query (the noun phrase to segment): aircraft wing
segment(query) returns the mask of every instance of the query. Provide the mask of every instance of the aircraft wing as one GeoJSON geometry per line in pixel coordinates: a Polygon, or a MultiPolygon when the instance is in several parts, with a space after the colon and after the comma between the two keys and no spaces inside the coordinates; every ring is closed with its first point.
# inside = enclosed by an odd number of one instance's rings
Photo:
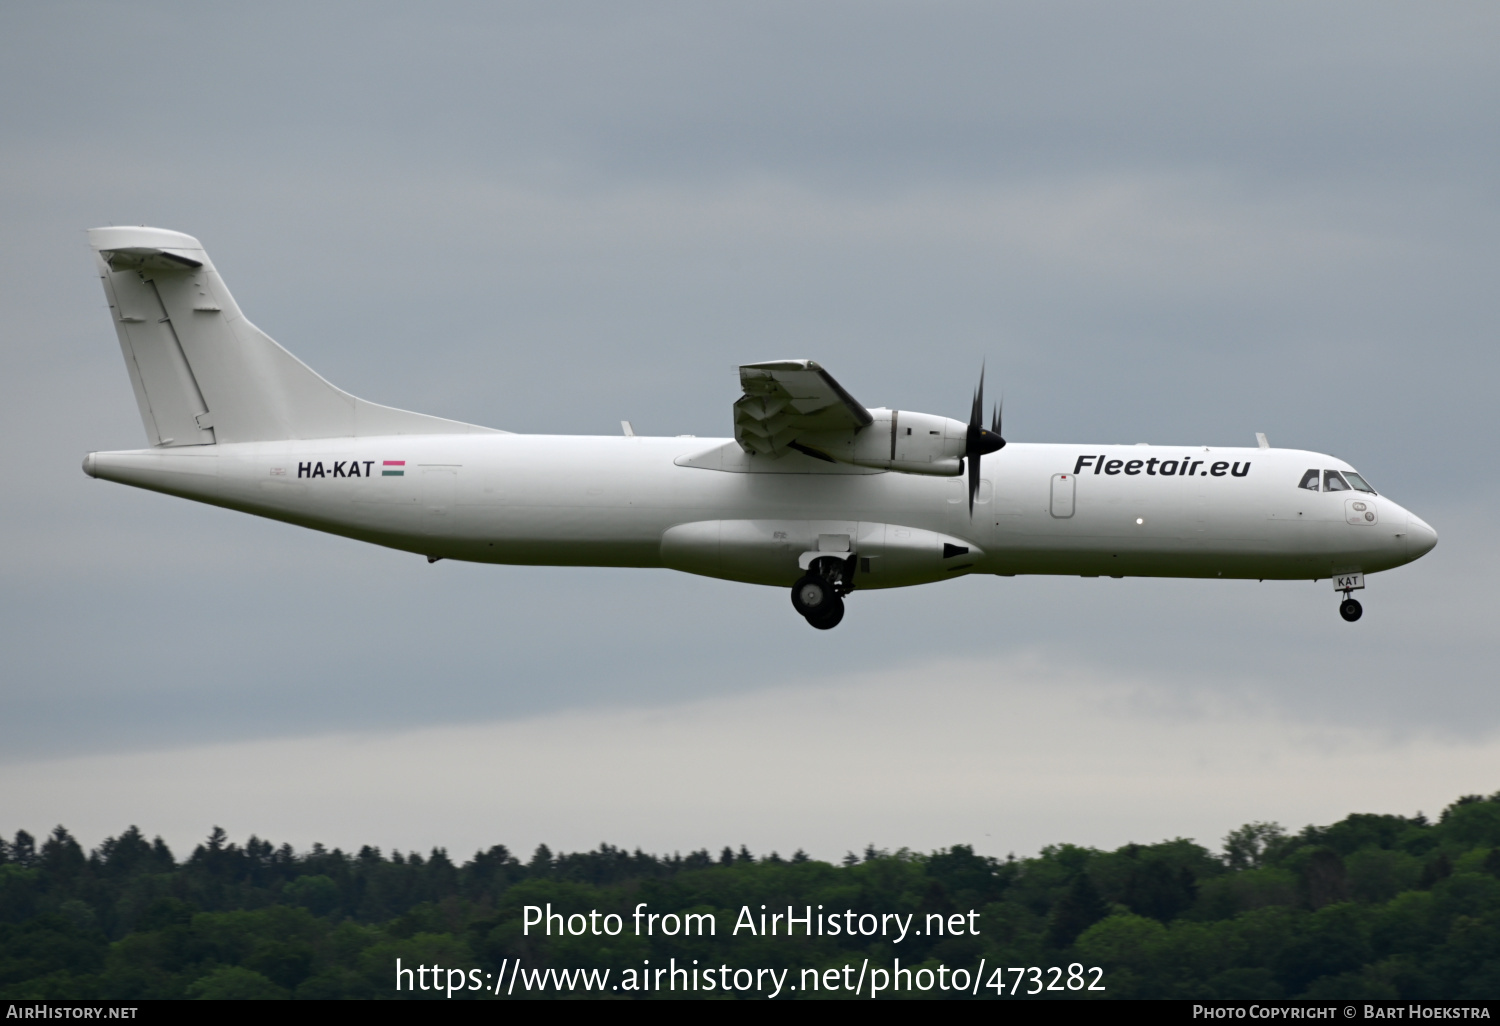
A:
{"type": "MultiPolygon", "coordinates": [[[[853,434],[874,421],[870,412],[841,387],[819,364],[809,359],[760,363],[741,366],[740,375],[744,395],[734,403],[735,440],[748,453],[779,456],[791,449],[809,452],[796,442],[803,435],[853,434]]],[[[808,454],[827,460],[827,456],[813,452],[808,454]]]]}

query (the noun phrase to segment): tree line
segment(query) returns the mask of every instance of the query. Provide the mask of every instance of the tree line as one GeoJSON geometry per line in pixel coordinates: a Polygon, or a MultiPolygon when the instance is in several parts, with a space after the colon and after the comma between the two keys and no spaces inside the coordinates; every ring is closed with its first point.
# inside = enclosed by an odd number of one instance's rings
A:
{"type": "Polygon", "coordinates": [[[1354,814],[1335,824],[1289,832],[1275,823],[1250,823],[1230,833],[1217,852],[1185,839],[1102,850],[1060,843],[1024,859],[982,857],[963,844],[928,853],[867,849],[838,863],[730,849],[661,856],[604,845],[588,852],[554,853],[543,844],[524,862],[501,844],[456,863],[441,847],[428,853],[277,845],[253,836],[237,845],[218,827],[184,859],[133,826],[87,853],[61,825],[40,841],[23,830],[0,842],[0,998],[443,998],[442,992],[395,993],[395,962],[497,972],[514,958],[533,968],[624,970],[671,960],[794,970],[836,968],[868,957],[872,964],[974,970],[982,958],[989,966],[1099,966],[1104,993],[1042,993],[1042,997],[1269,998],[1492,998],[1500,995],[1500,795],[1460,797],[1434,823],[1421,816],[1354,814]],[[522,907],[549,903],[559,911],[615,913],[626,920],[643,900],[655,913],[714,913],[726,927],[744,906],[810,906],[877,914],[949,915],[977,910],[978,935],[882,936],[672,936],[523,934],[522,907]]]}

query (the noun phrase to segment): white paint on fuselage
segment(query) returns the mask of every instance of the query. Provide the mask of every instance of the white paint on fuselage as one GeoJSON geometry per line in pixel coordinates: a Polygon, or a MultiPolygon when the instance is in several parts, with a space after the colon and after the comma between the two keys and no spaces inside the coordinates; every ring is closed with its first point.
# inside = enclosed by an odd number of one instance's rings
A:
{"type": "Polygon", "coordinates": [[[676,465],[673,461],[726,443],[716,439],[481,434],[418,435],[226,444],[90,454],[84,467],[95,476],[430,556],[494,563],[659,567],[661,535],[674,525],[705,520],[857,521],[901,525],[969,540],[983,554],[972,573],[1325,579],[1336,569],[1382,570],[1417,559],[1437,542],[1433,529],[1382,495],[1310,492],[1296,486],[1306,469],[1354,469],[1335,457],[1294,449],[1013,444],[983,459],[983,484],[971,518],[965,480],[894,473],[825,473],[801,455],[774,464],[803,472],[736,473],[676,465]],[[1080,455],[1122,462],[1112,475],[1087,466],[1077,475],[1072,516],[1052,515],[1053,476],[1074,473],[1080,455]],[[1191,476],[1146,473],[1146,460],[1202,462],[1191,476]],[[1365,500],[1378,516],[1374,524],[1350,524],[1346,500],[1365,500]],[[1249,468],[1242,475],[1208,473],[1218,462],[1249,468]],[[1142,461],[1134,475],[1123,472],[1128,461],[1142,461]]]}

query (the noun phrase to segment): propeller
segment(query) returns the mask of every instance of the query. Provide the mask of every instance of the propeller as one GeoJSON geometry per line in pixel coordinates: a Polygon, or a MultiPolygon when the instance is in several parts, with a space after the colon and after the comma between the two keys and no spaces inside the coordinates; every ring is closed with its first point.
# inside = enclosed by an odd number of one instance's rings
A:
{"type": "Polygon", "coordinates": [[[1002,407],[998,406],[994,408],[990,430],[985,430],[982,421],[984,370],[982,366],[980,382],[974,396],[967,433],[965,457],[968,462],[969,510],[971,516],[980,481],[980,464],[982,456],[999,450],[1007,444],[1000,434],[1002,407]]]}

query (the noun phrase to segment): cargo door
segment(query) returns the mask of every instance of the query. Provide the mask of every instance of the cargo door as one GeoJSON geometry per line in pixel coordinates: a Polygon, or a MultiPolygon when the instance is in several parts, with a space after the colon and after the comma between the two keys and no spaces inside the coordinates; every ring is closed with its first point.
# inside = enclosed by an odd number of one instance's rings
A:
{"type": "Polygon", "coordinates": [[[449,533],[453,515],[458,467],[454,466],[428,466],[422,468],[420,502],[423,531],[428,534],[441,535],[449,533]]]}

